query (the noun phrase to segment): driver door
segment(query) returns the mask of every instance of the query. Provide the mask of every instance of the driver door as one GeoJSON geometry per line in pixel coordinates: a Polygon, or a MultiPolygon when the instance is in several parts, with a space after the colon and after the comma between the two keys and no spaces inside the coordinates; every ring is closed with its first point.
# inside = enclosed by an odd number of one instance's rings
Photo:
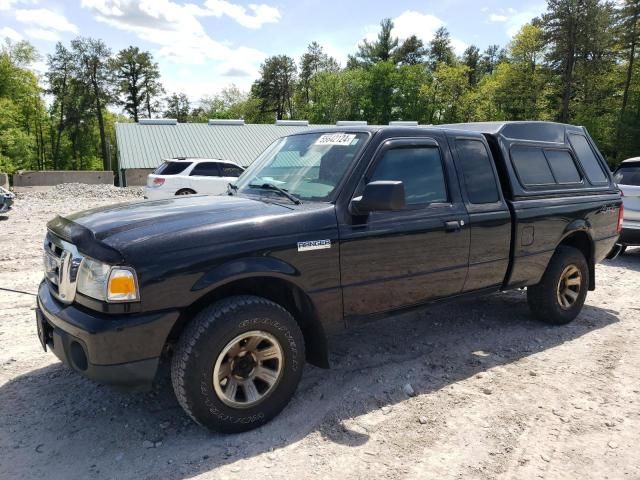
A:
{"type": "Polygon", "coordinates": [[[386,141],[376,154],[354,196],[360,194],[366,183],[378,180],[402,180],[405,188],[406,206],[403,210],[372,212],[364,218],[354,218],[340,225],[341,249],[341,265],[344,311],[345,317],[354,317],[382,312],[418,304],[434,299],[458,294],[462,291],[468,268],[470,234],[467,225],[468,217],[458,188],[445,137],[439,140],[423,138],[386,141]]]}

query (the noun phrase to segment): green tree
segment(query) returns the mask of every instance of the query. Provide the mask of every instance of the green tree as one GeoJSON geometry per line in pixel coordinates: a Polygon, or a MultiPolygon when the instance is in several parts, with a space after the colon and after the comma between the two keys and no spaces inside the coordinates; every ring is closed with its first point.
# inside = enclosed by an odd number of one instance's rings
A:
{"type": "Polygon", "coordinates": [[[377,39],[371,42],[365,39],[359,46],[355,58],[363,64],[368,65],[374,64],[379,62],[392,60],[396,49],[398,46],[398,40],[392,33],[394,25],[391,19],[387,18],[381,21],[380,25],[381,29],[377,36],[377,39]]]}
{"type": "Polygon", "coordinates": [[[470,45],[465,51],[462,58],[462,63],[469,68],[469,84],[473,86],[477,84],[479,77],[480,56],[480,52],[478,48],[474,45],[470,45]]]}
{"type": "Polygon", "coordinates": [[[51,117],[57,117],[55,124],[55,133],[52,139],[52,162],[54,171],[59,168],[60,158],[60,150],[62,137],[68,112],[69,105],[73,100],[72,92],[76,90],[73,85],[74,79],[74,58],[72,54],[62,43],[58,42],[55,47],[54,54],[48,56],[46,78],[49,86],[48,92],[53,98],[53,103],[51,109],[51,117]]]}
{"type": "Polygon", "coordinates": [[[297,71],[295,62],[292,58],[285,55],[279,55],[267,58],[261,66],[260,73],[260,77],[254,84],[252,88],[252,96],[260,100],[260,110],[262,114],[270,113],[275,114],[276,119],[294,118],[294,104],[293,100],[295,91],[297,71]]]}
{"type": "Polygon", "coordinates": [[[506,56],[506,53],[503,48],[502,50],[499,45],[494,44],[488,46],[483,53],[479,63],[480,76],[493,74],[498,64],[504,60],[506,56]]]}
{"type": "Polygon", "coordinates": [[[431,119],[428,114],[430,107],[431,107],[429,93],[433,79],[431,74],[425,66],[420,64],[413,65],[403,65],[399,67],[395,81],[394,108],[397,114],[398,119],[403,120],[412,120],[422,122],[429,122],[431,119]]]}
{"type": "Polygon", "coordinates": [[[603,13],[611,8],[609,3],[602,3],[598,0],[548,0],[546,13],[542,15],[541,23],[545,37],[545,42],[550,45],[546,56],[550,66],[560,77],[559,106],[557,118],[562,122],[571,122],[571,101],[574,94],[576,65],[581,61],[587,63],[594,43],[601,40],[596,39],[604,32],[597,30],[604,27],[608,30],[609,25],[603,25],[603,13]]]}
{"type": "Polygon", "coordinates": [[[412,35],[403,41],[394,52],[393,57],[396,64],[405,65],[415,65],[423,63],[427,50],[425,47],[423,42],[414,35],[412,35]]]}
{"type": "Polygon", "coordinates": [[[82,93],[89,98],[98,122],[100,141],[100,153],[105,171],[111,169],[109,152],[107,142],[105,118],[105,110],[107,106],[113,103],[113,93],[114,80],[110,66],[111,51],[102,40],[87,38],[77,38],[71,41],[71,49],[75,59],[76,76],[82,88],[82,93]]]}
{"type": "Polygon", "coordinates": [[[638,115],[627,118],[630,95],[632,91],[632,84],[636,63],[635,61],[640,40],[640,0],[624,0],[617,12],[618,41],[622,58],[626,65],[625,70],[623,91],[616,136],[616,144],[615,155],[617,158],[620,151],[619,147],[626,133],[631,133],[632,135],[627,135],[627,143],[633,141],[637,146],[640,142],[636,141],[638,128],[638,115]],[[633,128],[635,122],[635,133],[633,128]]]}
{"type": "Polygon", "coordinates": [[[312,79],[321,72],[328,71],[338,71],[340,67],[337,61],[332,57],[325,53],[322,47],[316,42],[312,42],[308,47],[306,52],[302,55],[300,62],[300,71],[298,76],[296,102],[298,113],[299,115],[308,116],[309,104],[315,101],[315,96],[312,86],[312,79]]]}
{"type": "Polygon", "coordinates": [[[433,75],[433,81],[430,90],[430,94],[432,107],[431,109],[429,123],[453,123],[467,120],[469,116],[469,106],[467,101],[470,88],[468,81],[469,70],[466,65],[449,65],[444,62],[439,62],[437,68],[433,75]]]}
{"type": "Polygon", "coordinates": [[[26,42],[20,42],[14,43],[7,39],[0,47],[0,169],[10,173],[19,168],[42,168],[46,157],[44,134],[46,118],[41,89],[36,76],[27,68],[40,57],[33,46],[26,42]]]}
{"type": "Polygon", "coordinates": [[[162,115],[166,118],[174,118],[181,123],[186,123],[189,119],[191,108],[188,96],[184,93],[173,93],[165,98],[165,109],[162,115]]]}
{"type": "Polygon", "coordinates": [[[239,119],[244,118],[246,114],[247,102],[249,98],[248,94],[242,91],[236,85],[230,85],[229,87],[223,88],[219,94],[212,96],[205,96],[199,100],[199,106],[192,111],[190,116],[192,121],[201,122],[205,122],[209,119],[239,119]]]}
{"type": "Polygon", "coordinates": [[[397,72],[395,64],[391,61],[380,61],[370,66],[364,71],[365,87],[367,98],[363,105],[365,118],[371,123],[384,125],[395,119],[394,112],[394,91],[397,84],[397,72]]]}
{"type": "Polygon", "coordinates": [[[303,54],[300,60],[300,69],[298,85],[302,93],[304,102],[308,104],[311,100],[311,81],[314,75],[324,71],[335,71],[339,70],[338,62],[332,57],[325,53],[322,47],[317,42],[313,42],[307,47],[307,51],[303,54]]]}
{"type": "Polygon", "coordinates": [[[354,68],[335,72],[331,71],[321,72],[312,79],[312,87],[315,93],[315,100],[310,107],[309,116],[310,122],[316,124],[334,124],[339,120],[363,120],[364,112],[368,108],[367,81],[367,72],[361,68],[354,68]]]}
{"type": "Polygon", "coordinates": [[[548,77],[545,69],[541,68],[540,63],[543,59],[545,46],[542,32],[539,27],[526,23],[515,36],[510,44],[508,52],[508,61],[498,65],[495,75],[496,87],[494,98],[497,107],[501,112],[501,117],[512,120],[532,120],[544,118],[546,106],[545,98],[548,77]]]}
{"type": "Polygon", "coordinates": [[[451,44],[450,33],[445,27],[440,27],[436,32],[429,44],[429,49],[428,58],[431,69],[435,71],[437,68],[438,64],[443,63],[449,66],[453,65],[455,63],[456,57],[451,44]]]}
{"type": "Polygon", "coordinates": [[[141,50],[137,47],[131,46],[120,51],[112,61],[112,67],[118,80],[117,93],[121,98],[120,103],[133,120],[137,122],[140,116],[146,111],[147,116],[152,117],[154,101],[164,91],[159,81],[160,75],[158,65],[153,60],[151,53],[141,50]]]}

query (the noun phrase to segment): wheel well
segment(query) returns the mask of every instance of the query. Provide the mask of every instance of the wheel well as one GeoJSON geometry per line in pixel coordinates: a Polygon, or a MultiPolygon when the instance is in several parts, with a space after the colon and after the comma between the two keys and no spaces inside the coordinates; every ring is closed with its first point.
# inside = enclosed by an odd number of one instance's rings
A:
{"type": "Polygon", "coordinates": [[[178,190],[177,190],[175,194],[175,195],[179,195],[181,191],[182,192],[192,192],[192,194],[194,194],[196,193],[195,190],[194,190],[190,188],[182,188],[178,190]]]}
{"type": "Polygon", "coordinates": [[[577,249],[582,252],[586,259],[589,266],[589,290],[595,290],[595,263],[593,260],[593,248],[590,236],[584,231],[579,231],[570,234],[561,241],[560,245],[570,246],[577,249]]]}
{"type": "Polygon", "coordinates": [[[301,328],[305,341],[306,358],[309,363],[322,368],[329,368],[327,341],[325,333],[312,302],[303,290],[291,283],[281,279],[270,277],[256,277],[235,281],[221,286],[194,303],[183,312],[170,334],[168,340],[169,344],[175,343],[186,326],[193,317],[206,306],[226,297],[249,294],[266,298],[280,305],[290,312],[301,328]]]}

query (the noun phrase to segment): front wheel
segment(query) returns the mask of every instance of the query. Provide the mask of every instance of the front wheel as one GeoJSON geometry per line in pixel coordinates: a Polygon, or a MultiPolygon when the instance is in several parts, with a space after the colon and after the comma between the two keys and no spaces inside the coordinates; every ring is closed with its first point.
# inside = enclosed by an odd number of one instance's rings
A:
{"type": "Polygon", "coordinates": [[[255,428],[271,420],[285,407],[295,392],[301,376],[305,357],[303,336],[297,323],[288,311],[279,305],[264,298],[253,296],[238,296],[223,300],[205,309],[196,316],[180,338],[172,362],[172,382],[178,401],[189,416],[198,423],[216,431],[228,433],[241,432],[255,428]]]}
{"type": "Polygon", "coordinates": [[[176,196],[189,195],[195,194],[197,193],[193,190],[188,188],[178,190],[175,194],[176,196]]]}
{"type": "Polygon", "coordinates": [[[569,246],[560,246],[554,254],[539,284],[527,288],[527,298],[530,309],[538,319],[546,323],[559,325],[569,323],[580,313],[586,298],[589,282],[589,271],[586,259],[581,251],[569,246]]]}

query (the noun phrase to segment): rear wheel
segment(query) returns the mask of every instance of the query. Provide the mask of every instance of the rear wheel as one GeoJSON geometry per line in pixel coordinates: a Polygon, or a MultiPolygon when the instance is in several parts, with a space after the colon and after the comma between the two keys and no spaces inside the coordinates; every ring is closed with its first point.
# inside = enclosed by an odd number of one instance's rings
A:
{"type": "Polygon", "coordinates": [[[527,289],[527,298],[530,309],[538,319],[546,323],[555,324],[565,324],[571,322],[580,313],[586,298],[589,282],[589,271],[586,259],[580,250],[568,246],[560,246],[554,254],[544,274],[540,283],[527,289]]]}
{"type": "Polygon", "coordinates": [[[223,300],[205,309],[196,316],[180,338],[172,362],[172,380],[177,399],[183,408],[196,422],[213,430],[228,433],[250,430],[267,422],[278,414],[287,404],[295,392],[301,376],[304,362],[304,340],[298,324],[289,313],[279,305],[264,298],[252,296],[238,296],[223,300]]]}
{"type": "Polygon", "coordinates": [[[186,189],[181,189],[177,191],[175,195],[177,196],[180,195],[187,195],[196,194],[196,192],[195,191],[191,189],[185,188],[186,189]]]}

